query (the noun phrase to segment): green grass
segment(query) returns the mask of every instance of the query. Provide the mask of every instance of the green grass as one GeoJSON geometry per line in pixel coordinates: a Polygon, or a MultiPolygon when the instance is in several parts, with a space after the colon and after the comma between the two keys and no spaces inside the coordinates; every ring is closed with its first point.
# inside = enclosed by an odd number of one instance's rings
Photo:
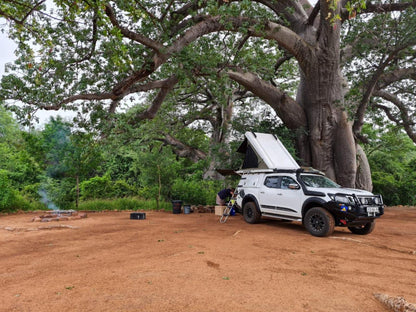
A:
{"type": "MultiPolygon", "coordinates": [[[[131,197],[133,198],[102,199],[91,200],[80,202],[79,205],[78,210],[87,211],[92,211],[115,210],[119,211],[126,210],[157,210],[157,204],[156,200],[147,200],[131,197]]],[[[159,210],[172,211],[172,204],[169,202],[160,201],[159,204],[159,210]]]]}

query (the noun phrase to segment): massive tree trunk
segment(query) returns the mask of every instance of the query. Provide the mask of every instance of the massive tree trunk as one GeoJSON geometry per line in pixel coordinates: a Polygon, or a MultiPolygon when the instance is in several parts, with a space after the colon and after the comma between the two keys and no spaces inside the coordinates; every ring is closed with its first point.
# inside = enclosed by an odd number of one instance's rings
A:
{"type": "MultiPolygon", "coordinates": [[[[301,80],[297,95],[297,101],[304,110],[307,120],[307,125],[309,149],[299,150],[301,158],[308,161],[314,167],[325,172],[328,177],[347,187],[355,187],[357,179],[357,151],[351,123],[345,110],[344,100],[343,79],[340,68],[340,22],[336,21],[331,24],[329,20],[320,18],[318,40],[314,32],[307,32],[302,36],[305,41],[314,45],[314,57],[310,58],[306,67],[301,68],[301,80]]],[[[361,186],[367,189],[371,189],[371,177],[360,178],[361,186]],[[370,184],[362,185],[363,181],[370,181],[370,184]]],[[[321,5],[321,14],[328,17],[328,6],[321,5]]],[[[370,173],[366,170],[359,172],[365,175],[370,173]]],[[[366,158],[360,160],[365,163],[366,158]]]]}
{"type": "Polygon", "coordinates": [[[355,143],[352,131],[352,126],[348,119],[347,113],[343,111],[343,102],[342,81],[339,69],[339,62],[336,55],[324,50],[320,49],[316,56],[316,62],[312,63],[306,74],[302,72],[300,85],[297,96],[297,101],[301,106],[305,113],[307,121],[307,125],[306,129],[308,134],[306,143],[304,138],[299,138],[304,142],[298,142],[298,147],[302,144],[308,144],[307,148],[298,149],[300,158],[304,160],[307,164],[326,173],[327,176],[344,186],[352,187],[355,186],[356,174],[356,152],[355,143]]]}

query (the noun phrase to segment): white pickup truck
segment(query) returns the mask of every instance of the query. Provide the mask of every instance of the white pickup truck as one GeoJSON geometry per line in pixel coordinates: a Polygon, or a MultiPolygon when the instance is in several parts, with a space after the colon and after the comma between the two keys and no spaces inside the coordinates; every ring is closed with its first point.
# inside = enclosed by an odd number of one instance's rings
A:
{"type": "Polygon", "coordinates": [[[375,225],[375,219],[381,216],[384,212],[384,207],[381,195],[375,195],[370,192],[362,190],[343,188],[317,171],[301,169],[277,137],[270,134],[246,132],[246,139],[238,150],[246,154],[242,170],[238,171],[241,176],[236,192],[236,207],[243,215],[246,222],[255,223],[259,221],[262,216],[275,219],[301,221],[307,230],[314,236],[327,236],[332,234],[335,226],[345,226],[353,233],[362,235],[371,233],[375,225]]]}

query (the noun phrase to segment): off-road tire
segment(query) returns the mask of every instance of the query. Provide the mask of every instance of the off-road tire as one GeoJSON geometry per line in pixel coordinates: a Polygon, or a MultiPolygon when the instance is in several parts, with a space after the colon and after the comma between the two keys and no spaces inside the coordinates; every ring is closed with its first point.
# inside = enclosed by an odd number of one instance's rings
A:
{"type": "Polygon", "coordinates": [[[260,212],[257,208],[255,203],[253,202],[248,202],[244,204],[243,208],[243,212],[244,220],[248,223],[253,224],[258,223],[261,217],[261,213],[260,212]]]}
{"type": "Polygon", "coordinates": [[[319,207],[314,207],[307,211],[304,218],[304,225],[311,235],[319,237],[325,237],[330,235],[334,232],[335,222],[334,217],[328,211],[323,208],[319,207]]]}
{"type": "Polygon", "coordinates": [[[370,233],[374,230],[375,226],[375,222],[373,221],[374,222],[369,222],[365,224],[360,226],[348,227],[349,230],[354,234],[362,235],[366,235],[370,233]]]}

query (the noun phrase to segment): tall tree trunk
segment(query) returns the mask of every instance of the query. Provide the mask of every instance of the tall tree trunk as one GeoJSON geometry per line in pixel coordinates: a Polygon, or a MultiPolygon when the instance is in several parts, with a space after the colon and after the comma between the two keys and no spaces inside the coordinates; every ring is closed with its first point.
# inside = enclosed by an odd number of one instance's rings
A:
{"type": "Polygon", "coordinates": [[[341,107],[342,100],[341,95],[339,78],[334,76],[323,67],[317,67],[314,74],[310,73],[308,77],[303,76],[298,101],[303,107],[307,118],[308,144],[308,148],[303,148],[299,150],[300,157],[305,160],[313,167],[322,171],[330,178],[345,186],[351,187],[355,186],[356,156],[355,144],[352,131],[352,126],[348,120],[346,114],[341,107]]]}
{"type": "MultiPolygon", "coordinates": [[[[347,187],[354,187],[356,180],[356,147],[351,124],[346,113],[343,109],[344,105],[342,79],[340,70],[339,47],[339,31],[336,24],[332,27],[323,24],[319,40],[314,43],[318,45],[314,52],[314,58],[309,61],[309,65],[301,73],[301,80],[297,95],[297,101],[302,107],[306,115],[309,147],[299,150],[300,157],[308,162],[315,168],[325,172],[328,177],[347,187]]],[[[306,38],[306,41],[313,41],[313,38],[306,38]]]]}
{"type": "Polygon", "coordinates": [[[79,183],[79,177],[80,176],[76,175],[76,208],[78,211],[79,203],[80,190],[79,183]]]}

